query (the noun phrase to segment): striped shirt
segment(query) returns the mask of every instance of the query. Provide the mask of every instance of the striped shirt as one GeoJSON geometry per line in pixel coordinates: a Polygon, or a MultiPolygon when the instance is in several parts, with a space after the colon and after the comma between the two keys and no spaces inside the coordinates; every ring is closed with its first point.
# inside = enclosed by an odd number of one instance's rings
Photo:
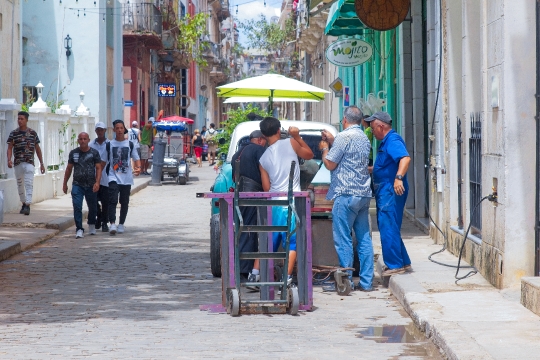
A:
{"type": "Polygon", "coordinates": [[[371,147],[370,141],[358,125],[354,125],[349,127],[337,135],[332,146],[326,157],[326,159],[339,165],[331,172],[331,181],[329,190],[326,199],[331,200],[343,195],[350,196],[371,197],[370,181],[371,182],[368,170],[369,155],[371,147]]]}

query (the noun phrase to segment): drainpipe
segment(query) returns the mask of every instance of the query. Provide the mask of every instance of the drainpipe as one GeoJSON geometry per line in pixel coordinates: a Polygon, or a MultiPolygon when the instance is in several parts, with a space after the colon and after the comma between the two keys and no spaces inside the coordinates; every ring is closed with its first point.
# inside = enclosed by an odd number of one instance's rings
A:
{"type": "Polygon", "coordinates": [[[540,68],[540,0],[536,0],[536,117],[535,115],[536,123],[536,196],[534,236],[534,276],[540,276],[540,74],[538,73],[540,68]]]}

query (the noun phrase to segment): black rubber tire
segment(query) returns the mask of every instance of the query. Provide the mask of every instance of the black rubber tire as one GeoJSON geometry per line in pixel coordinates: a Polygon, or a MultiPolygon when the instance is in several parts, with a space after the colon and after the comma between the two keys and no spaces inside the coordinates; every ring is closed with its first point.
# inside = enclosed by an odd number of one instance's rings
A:
{"type": "Polygon", "coordinates": [[[162,183],[164,180],[164,174],[162,171],[161,178],[162,183]]]}
{"type": "Polygon", "coordinates": [[[221,277],[222,274],[221,269],[221,254],[220,231],[220,214],[213,214],[211,218],[210,225],[210,252],[211,272],[214,277],[221,277]]]}
{"type": "Polygon", "coordinates": [[[187,183],[186,177],[182,176],[178,176],[178,184],[182,185],[186,185],[187,183]]]}

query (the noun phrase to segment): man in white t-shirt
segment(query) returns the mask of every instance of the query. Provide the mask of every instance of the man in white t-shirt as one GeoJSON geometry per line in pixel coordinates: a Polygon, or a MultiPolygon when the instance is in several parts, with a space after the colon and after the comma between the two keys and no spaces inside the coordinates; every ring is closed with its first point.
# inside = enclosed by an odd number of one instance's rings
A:
{"type": "Polygon", "coordinates": [[[128,134],[128,138],[134,145],[137,150],[139,157],[140,159],[141,157],[141,151],[140,147],[141,133],[139,128],[138,130],[138,123],[137,121],[133,121],[129,130],[128,134]]]}
{"type": "Polygon", "coordinates": [[[122,120],[116,120],[112,123],[115,135],[114,139],[107,144],[107,150],[108,164],[106,168],[109,181],[109,220],[110,224],[109,231],[111,235],[124,232],[124,224],[128,210],[131,187],[134,183],[133,179],[133,175],[138,176],[140,172],[140,159],[134,144],[130,140],[126,140],[125,136],[128,132],[122,120]],[[121,207],[118,227],[116,225],[116,207],[119,200],[121,207]],[[133,172],[130,159],[133,159],[134,165],[133,172]]]}
{"type": "MultiPolygon", "coordinates": [[[[262,184],[263,190],[269,192],[287,192],[292,161],[295,161],[295,166],[293,184],[293,191],[300,191],[300,173],[298,161],[298,157],[307,160],[313,159],[314,154],[310,148],[299,135],[299,128],[290,126],[288,132],[290,137],[285,139],[281,139],[281,124],[278,119],[271,117],[265,117],[260,124],[260,129],[267,140],[268,147],[265,152],[259,160],[262,184]]],[[[274,206],[272,209],[272,225],[287,225],[288,207],[274,206]]],[[[289,278],[288,284],[292,283],[292,273],[296,260],[296,236],[294,233],[290,239],[288,271],[289,278]]],[[[286,232],[279,233],[273,232],[273,241],[274,253],[279,249],[280,242],[285,249],[286,232]]],[[[294,228],[294,224],[295,220],[293,215],[292,223],[294,228]]]]}

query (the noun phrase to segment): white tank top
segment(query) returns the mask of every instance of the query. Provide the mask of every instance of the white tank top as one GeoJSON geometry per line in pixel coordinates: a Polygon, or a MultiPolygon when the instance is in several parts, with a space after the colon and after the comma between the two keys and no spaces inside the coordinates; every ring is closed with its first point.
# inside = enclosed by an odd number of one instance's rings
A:
{"type": "Polygon", "coordinates": [[[300,174],[298,161],[298,157],[292,146],[290,137],[287,139],[280,140],[268,147],[259,161],[262,166],[267,172],[269,176],[271,185],[270,192],[287,192],[288,190],[289,175],[292,161],[295,161],[295,167],[293,185],[293,191],[301,191],[300,184],[300,174]]]}

